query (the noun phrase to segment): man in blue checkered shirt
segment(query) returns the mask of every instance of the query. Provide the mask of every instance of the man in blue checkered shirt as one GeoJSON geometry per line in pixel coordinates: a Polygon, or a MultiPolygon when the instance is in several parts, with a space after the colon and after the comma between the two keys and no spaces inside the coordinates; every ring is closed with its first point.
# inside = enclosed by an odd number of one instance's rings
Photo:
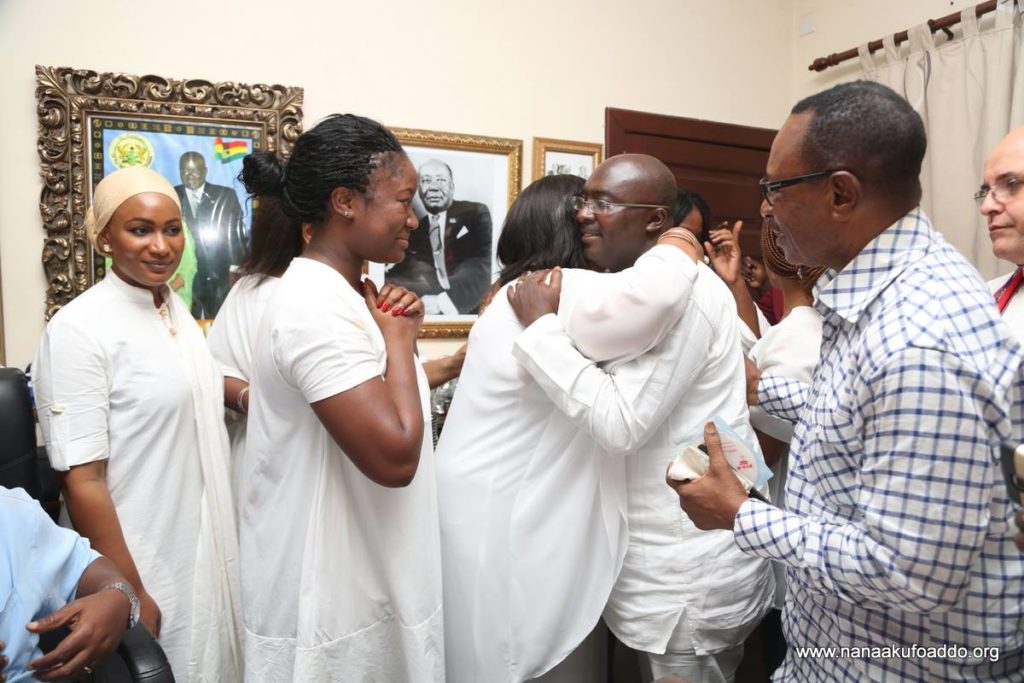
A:
{"type": "MultiPolygon", "coordinates": [[[[752,377],[750,396],[769,412],[795,422],[785,511],[745,497],[722,458],[715,455],[708,475],[684,484],[672,482],[688,515],[699,527],[733,529],[736,543],[744,552],[785,563],[789,592],[783,619],[789,650],[775,681],[1024,681],[1024,558],[1014,545],[1012,523],[1017,508],[1007,495],[998,464],[1000,442],[1022,440],[1022,349],[1002,320],[976,270],[934,230],[918,205],[921,195],[918,177],[926,143],[921,119],[903,99],[880,84],[862,81],[840,85],[799,102],[773,142],[763,187],[762,214],[774,217],[776,240],[790,262],[831,267],[834,279],[820,282],[816,305],[824,320],[822,355],[811,386],[772,376],[752,377]]],[[[710,449],[716,440],[712,427],[706,435],[710,449]]]]}

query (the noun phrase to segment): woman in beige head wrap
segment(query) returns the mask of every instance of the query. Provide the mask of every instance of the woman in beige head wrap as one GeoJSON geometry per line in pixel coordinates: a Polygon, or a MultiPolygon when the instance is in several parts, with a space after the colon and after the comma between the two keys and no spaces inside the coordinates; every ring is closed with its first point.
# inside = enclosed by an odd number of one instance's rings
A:
{"type": "Polygon", "coordinates": [[[169,181],[146,167],[121,169],[100,181],[85,223],[91,243],[113,262],[108,276],[60,310],[47,326],[33,365],[38,412],[53,468],[63,473],[64,496],[73,525],[99,551],[114,561],[133,585],[141,604],[141,619],[160,640],[178,681],[241,680],[237,566],[237,540],[228,472],[228,443],[223,421],[221,376],[186,305],[166,286],[180,261],[185,242],[179,200],[169,181]]]}

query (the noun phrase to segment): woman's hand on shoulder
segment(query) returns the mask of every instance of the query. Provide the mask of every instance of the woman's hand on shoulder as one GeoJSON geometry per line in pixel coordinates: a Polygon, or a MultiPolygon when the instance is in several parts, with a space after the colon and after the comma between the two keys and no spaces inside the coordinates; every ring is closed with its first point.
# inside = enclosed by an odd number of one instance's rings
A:
{"type": "Polygon", "coordinates": [[[386,339],[391,335],[407,336],[414,341],[424,319],[424,306],[420,298],[413,292],[405,288],[391,284],[386,284],[378,291],[376,285],[370,280],[365,280],[364,285],[364,298],[371,315],[386,339]]]}
{"type": "Polygon", "coordinates": [[[524,273],[513,286],[507,289],[507,296],[512,308],[523,327],[529,327],[533,322],[549,313],[557,313],[560,301],[562,277],[561,268],[556,267],[549,270],[524,273]]]}

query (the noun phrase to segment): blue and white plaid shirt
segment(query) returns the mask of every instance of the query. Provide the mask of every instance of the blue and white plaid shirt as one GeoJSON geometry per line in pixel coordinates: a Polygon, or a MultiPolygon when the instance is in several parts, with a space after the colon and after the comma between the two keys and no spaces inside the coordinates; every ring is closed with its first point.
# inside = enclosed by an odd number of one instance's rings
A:
{"type": "Polygon", "coordinates": [[[796,681],[1024,681],[1024,555],[1012,544],[1014,506],[1008,499],[998,462],[1000,442],[1022,437],[1022,349],[1001,319],[976,270],[933,229],[924,213],[911,212],[872,241],[820,291],[816,306],[824,321],[822,356],[811,387],[773,376],[761,377],[759,403],[769,412],[798,422],[792,441],[786,512],[753,500],[744,503],[734,525],[736,542],[745,552],[786,563],[789,591],[783,623],[790,650],[775,680],[796,681]],[[862,648],[801,653],[811,647],[862,648]],[[999,648],[998,655],[973,648],[999,648]]]}

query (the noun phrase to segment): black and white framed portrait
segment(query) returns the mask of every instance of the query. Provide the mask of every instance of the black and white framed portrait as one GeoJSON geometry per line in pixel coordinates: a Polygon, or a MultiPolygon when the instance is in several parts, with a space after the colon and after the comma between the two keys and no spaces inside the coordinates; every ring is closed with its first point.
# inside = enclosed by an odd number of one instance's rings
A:
{"type": "Polygon", "coordinates": [[[369,275],[377,284],[392,283],[406,287],[419,295],[424,301],[426,315],[422,337],[462,336],[467,333],[478,312],[480,302],[500,270],[496,257],[498,237],[508,209],[518,193],[521,183],[520,163],[522,142],[517,140],[407,129],[393,129],[417,170],[418,191],[413,204],[420,225],[413,231],[404,261],[398,264],[370,264],[369,275]]]}
{"type": "Polygon", "coordinates": [[[548,175],[564,174],[577,176],[587,179],[594,170],[602,161],[602,144],[545,138],[533,138],[533,181],[548,175]]]}

